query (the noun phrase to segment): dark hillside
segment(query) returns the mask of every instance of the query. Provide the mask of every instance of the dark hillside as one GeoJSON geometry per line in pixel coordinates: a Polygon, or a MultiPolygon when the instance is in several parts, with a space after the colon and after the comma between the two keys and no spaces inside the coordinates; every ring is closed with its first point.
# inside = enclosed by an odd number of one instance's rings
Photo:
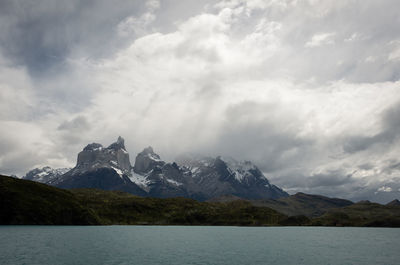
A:
{"type": "Polygon", "coordinates": [[[71,192],[35,182],[27,180],[22,180],[10,177],[0,176],[0,224],[22,224],[51,225],[55,224],[60,225],[89,225],[100,224],[95,214],[84,207],[80,203],[71,192]]]}

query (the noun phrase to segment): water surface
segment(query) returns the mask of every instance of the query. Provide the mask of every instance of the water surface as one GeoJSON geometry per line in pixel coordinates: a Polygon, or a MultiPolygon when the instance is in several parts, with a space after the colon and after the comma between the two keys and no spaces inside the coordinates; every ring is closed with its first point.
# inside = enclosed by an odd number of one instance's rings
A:
{"type": "Polygon", "coordinates": [[[342,228],[320,227],[232,227],[186,226],[0,226],[0,264],[138,264],[142,265],[153,264],[175,264],[179,265],[198,264],[224,264],[228,265],[259,264],[305,264],[309,265],[334,264],[381,264],[391,265],[400,264],[400,229],[386,228],[342,228]]]}

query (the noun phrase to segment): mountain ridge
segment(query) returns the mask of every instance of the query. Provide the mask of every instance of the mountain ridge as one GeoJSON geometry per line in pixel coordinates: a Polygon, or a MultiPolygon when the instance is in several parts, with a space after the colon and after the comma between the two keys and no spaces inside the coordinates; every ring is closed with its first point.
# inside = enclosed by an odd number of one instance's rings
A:
{"type": "MultiPolygon", "coordinates": [[[[44,183],[63,188],[97,188],[107,190],[119,190],[131,193],[135,195],[161,198],[178,197],[192,198],[200,201],[204,201],[214,197],[226,195],[232,195],[247,199],[261,199],[287,197],[287,193],[275,185],[270,184],[268,180],[258,168],[249,161],[237,161],[232,158],[214,157],[187,157],[171,163],[166,162],[149,146],[136,155],[134,167],[130,164],[129,154],[125,148],[125,140],[119,135],[117,141],[106,147],[99,143],[92,143],[85,146],[82,151],[78,153],[76,166],[63,174],[52,176],[51,181],[46,179],[40,179],[44,183]]],[[[31,177],[37,171],[33,170],[28,172],[23,178],[38,181],[39,177],[31,177]]]]}

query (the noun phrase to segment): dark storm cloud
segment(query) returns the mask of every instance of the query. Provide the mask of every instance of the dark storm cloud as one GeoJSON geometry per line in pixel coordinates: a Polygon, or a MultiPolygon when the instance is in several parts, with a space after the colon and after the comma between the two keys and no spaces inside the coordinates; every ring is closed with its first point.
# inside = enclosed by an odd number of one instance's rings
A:
{"type": "Polygon", "coordinates": [[[79,116],[69,121],[65,121],[59,125],[58,130],[69,130],[73,131],[78,130],[78,131],[82,130],[86,130],[90,128],[90,126],[86,118],[82,116],[79,116]]]}
{"type": "Polygon", "coordinates": [[[287,165],[296,164],[305,159],[308,152],[315,142],[310,138],[303,137],[298,134],[301,121],[296,119],[295,113],[285,111],[279,104],[274,103],[266,104],[250,101],[231,106],[226,111],[226,118],[217,142],[214,152],[220,152],[225,155],[232,155],[241,158],[246,158],[255,162],[263,171],[268,172],[276,171],[287,165]]]}
{"type": "MultiPolygon", "coordinates": [[[[377,144],[386,145],[390,145],[394,144],[394,141],[399,137],[400,133],[400,102],[390,107],[383,113],[381,121],[383,129],[379,133],[372,136],[350,136],[345,142],[343,146],[343,150],[347,153],[351,153],[350,154],[358,152],[363,151],[377,144]]],[[[387,146],[383,147],[386,148],[387,146]]]]}
{"type": "Polygon", "coordinates": [[[374,168],[374,165],[371,163],[366,163],[359,165],[358,168],[364,170],[370,170],[374,168]]]}
{"type": "Polygon", "coordinates": [[[343,169],[331,169],[323,172],[318,173],[314,173],[308,176],[304,175],[300,172],[282,177],[278,180],[276,180],[279,184],[289,189],[303,190],[304,188],[309,189],[317,189],[327,191],[331,189],[335,189],[351,184],[355,183],[358,181],[353,177],[353,173],[350,173],[343,169]]]}
{"type": "Polygon", "coordinates": [[[322,173],[314,174],[308,178],[307,179],[307,187],[311,188],[322,187],[329,187],[346,185],[354,182],[355,181],[352,177],[353,174],[344,172],[344,171],[340,169],[336,169],[334,170],[330,170],[326,172],[322,173]]]}
{"type": "Polygon", "coordinates": [[[399,171],[400,171],[400,161],[396,159],[394,159],[389,161],[388,165],[383,168],[382,171],[390,175],[399,171]]]}
{"type": "Polygon", "coordinates": [[[98,1],[87,0],[83,1],[74,0],[68,1],[60,1],[42,0],[36,1],[14,0],[3,0],[0,5],[0,21],[2,25],[0,29],[0,43],[6,55],[18,64],[26,65],[32,74],[38,74],[55,67],[62,71],[66,57],[75,49],[87,57],[93,57],[97,58],[108,55],[121,45],[117,40],[115,27],[126,17],[138,14],[144,10],[144,5],[139,1],[108,1],[104,0],[98,1]]]}

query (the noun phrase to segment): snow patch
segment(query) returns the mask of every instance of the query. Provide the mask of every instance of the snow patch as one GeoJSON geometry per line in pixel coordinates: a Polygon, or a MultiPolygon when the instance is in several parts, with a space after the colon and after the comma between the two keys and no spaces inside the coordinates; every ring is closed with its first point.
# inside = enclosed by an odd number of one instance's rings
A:
{"type": "Polygon", "coordinates": [[[166,181],[176,186],[180,186],[183,185],[183,184],[174,180],[165,178],[166,181]]]}
{"type": "Polygon", "coordinates": [[[199,170],[199,167],[194,167],[189,170],[194,174],[195,173],[199,170]]]}
{"type": "Polygon", "coordinates": [[[120,149],[123,153],[128,154],[128,152],[123,148],[120,149]]]}
{"type": "Polygon", "coordinates": [[[236,161],[235,159],[227,157],[221,157],[221,160],[225,162],[227,166],[227,170],[234,176],[237,181],[241,182],[245,179],[249,177],[252,177],[254,175],[248,171],[252,170],[256,170],[256,166],[254,165],[249,161],[236,161]]]}
{"type": "Polygon", "coordinates": [[[147,176],[138,174],[136,173],[132,170],[131,172],[131,176],[129,176],[129,179],[134,183],[140,187],[147,191],[149,190],[149,185],[151,182],[151,181],[147,179],[147,176]]]}
{"type": "Polygon", "coordinates": [[[147,156],[148,158],[154,161],[158,161],[156,162],[161,161],[162,161],[157,155],[152,153],[148,153],[147,156]]]}
{"type": "Polygon", "coordinates": [[[121,179],[123,175],[123,174],[122,170],[119,169],[115,167],[111,167],[115,172],[116,170],[116,173],[120,175],[121,179]]]}

